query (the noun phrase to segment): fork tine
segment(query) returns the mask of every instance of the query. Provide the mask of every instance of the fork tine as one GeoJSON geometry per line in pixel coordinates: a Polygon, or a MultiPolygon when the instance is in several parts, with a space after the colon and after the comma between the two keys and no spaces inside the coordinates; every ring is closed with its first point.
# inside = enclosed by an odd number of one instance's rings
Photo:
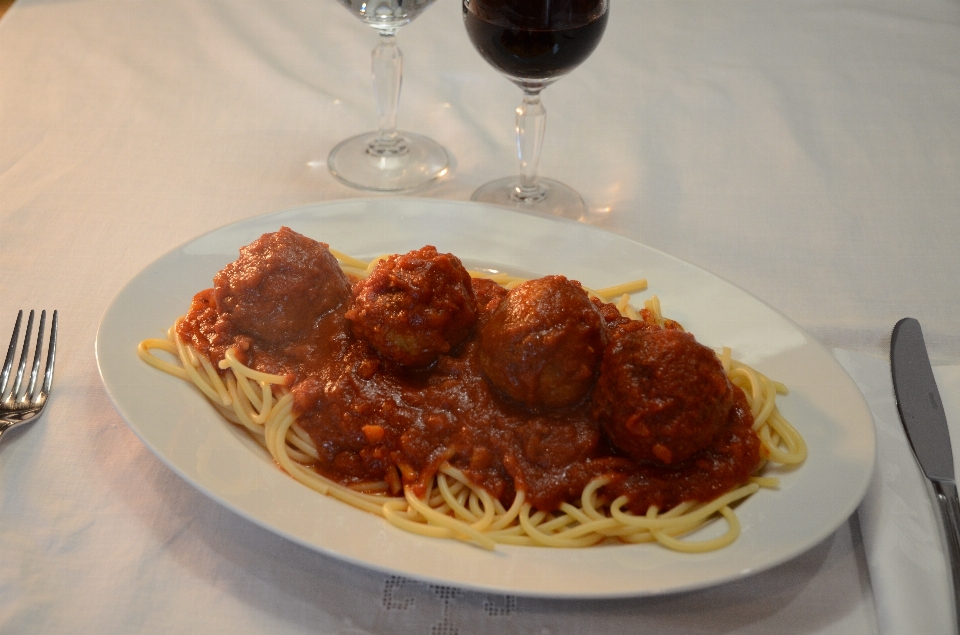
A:
{"type": "Polygon", "coordinates": [[[58,312],[54,309],[51,322],[51,330],[43,384],[42,384],[40,393],[36,397],[35,401],[41,401],[45,400],[51,388],[54,372],[58,330],[58,312]]]}
{"type": "Polygon", "coordinates": [[[21,309],[18,314],[5,359],[4,365],[0,377],[0,400],[5,395],[9,376],[12,368],[15,351],[22,319],[23,312],[21,309]]]}
{"type": "Polygon", "coordinates": [[[39,322],[34,355],[34,361],[32,366],[28,384],[21,401],[26,404],[32,401],[39,371],[45,328],[46,316],[46,312],[44,309],[41,313],[39,322]]]}
{"type": "Polygon", "coordinates": [[[24,336],[23,345],[21,350],[20,361],[14,383],[9,398],[12,400],[16,400],[20,394],[20,390],[29,354],[30,337],[32,330],[35,312],[32,309],[29,314],[27,326],[24,336]]]}

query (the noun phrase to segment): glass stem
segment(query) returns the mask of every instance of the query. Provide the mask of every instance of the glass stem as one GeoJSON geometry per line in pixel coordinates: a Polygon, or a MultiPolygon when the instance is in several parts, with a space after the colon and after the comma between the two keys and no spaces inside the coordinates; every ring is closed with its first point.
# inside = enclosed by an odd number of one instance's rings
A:
{"type": "Polygon", "coordinates": [[[515,200],[530,202],[542,199],[545,195],[545,190],[538,181],[537,172],[546,121],[546,112],[539,97],[540,87],[535,89],[524,87],[524,96],[516,111],[516,124],[517,146],[520,165],[520,175],[519,184],[511,196],[515,200]]]}
{"type": "Polygon", "coordinates": [[[405,154],[408,150],[404,141],[397,131],[397,113],[402,80],[402,54],[396,42],[395,31],[381,31],[377,47],[373,49],[371,56],[373,83],[379,119],[377,137],[367,148],[368,154],[395,156],[405,154]]]}

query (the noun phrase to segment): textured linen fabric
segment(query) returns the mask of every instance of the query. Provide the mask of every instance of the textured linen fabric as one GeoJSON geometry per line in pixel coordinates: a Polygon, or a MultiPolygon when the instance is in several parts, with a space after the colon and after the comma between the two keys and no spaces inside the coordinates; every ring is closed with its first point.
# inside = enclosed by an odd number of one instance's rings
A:
{"type": "MultiPolygon", "coordinates": [[[[335,143],[376,125],[368,61],[377,36],[332,0],[19,0],[0,20],[0,335],[12,326],[18,308],[60,309],[61,326],[54,394],[42,419],[0,441],[0,633],[458,633],[873,633],[890,624],[877,623],[870,576],[856,516],[820,545],[771,571],[709,590],[650,599],[563,603],[465,592],[365,571],[301,548],[225,510],[181,480],[143,446],[114,410],[98,379],[94,343],[102,311],[127,280],[172,247],[232,221],[316,201],[363,196],[332,179],[325,158],[335,143]]],[[[585,220],[705,267],[764,299],[829,346],[882,357],[894,322],[907,314],[920,319],[935,362],[960,364],[960,6],[953,0],[613,0],[606,36],[590,60],[542,93],[549,116],[540,172],[574,186],[590,205],[585,220]]],[[[485,181],[517,171],[512,118],[521,93],[476,55],[465,36],[457,0],[440,0],[397,35],[405,60],[399,126],[441,141],[453,157],[452,173],[415,195],[462,200],[485,181]]]]}
{"type": "MultiPolygon", "coordinates": [[[[949,633],[955,621],[950,587],[942,582],[949,577],[948,555],[939,530],[939,520],[933,492],[915,460],[898,414],[891,379],[889,360],[838,350],[834,353],[857,383],[870,405],[877,431],[877,447],[878,461],[873,480],[858,513],[878,613],[885,633],[949,633]]],[[[960,383],[960,365],[935,367],[935,376],[950,429],[955,465],[960,465],[960,383]]]]}

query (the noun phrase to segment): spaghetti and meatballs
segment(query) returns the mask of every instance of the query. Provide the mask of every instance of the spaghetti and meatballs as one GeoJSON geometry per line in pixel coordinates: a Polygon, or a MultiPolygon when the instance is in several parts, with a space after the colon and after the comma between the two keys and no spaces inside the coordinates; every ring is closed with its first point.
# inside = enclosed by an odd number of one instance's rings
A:
{"type": "Polygon", "coordinates": [[[781,461],[802,461],[802,440],[766,401],[774,398],[777,386],[756,373],[738,383],[735,370],[744,368],[726,360],[650,308],[633,317],[564,276],[549,276],[506,287],[470,274],[456,256],[428,247],[378,260],[366,270],[346,273],[327,246],[284,227],[241,249],[240,258],[215,276],[213,288],[197,294],[188,312],[171,331],[170,339],[143,342],[140,355],[169,371],[149,350],[162,347],[179,354],[184,375],[199,385],[229,418],[256,433],[283,469],[314,488],[383,515],[399,526],[433,535],[521,544],[580,546],[611,540],[657,540],[673,548],[721,546],[736,537],[736,521],[729,504],[757,490],[756,474],[775,448],[781,461]],[[726,518],[731,530],[712,541],[692,543],[676,539],[718,514],[726,518]],[[758,428],[775,425],[772,441],[762,441],[758,428]]]}

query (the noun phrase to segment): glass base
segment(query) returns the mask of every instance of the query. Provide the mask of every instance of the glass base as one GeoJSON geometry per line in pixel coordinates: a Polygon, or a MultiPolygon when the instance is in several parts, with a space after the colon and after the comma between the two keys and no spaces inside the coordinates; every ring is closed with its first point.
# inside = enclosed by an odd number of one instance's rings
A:
{"type": "Polygon", "coordinates": [[[536,211],[579,220],[585,216],[587,208],[582,198],[576,191],[560,182],[544,178],[538,178],[539,191],[526,197],[521,193],[518,176],[513,176],[500,179],[487,183],[476,190],[471,197],[472,200],[530,211],[536,211]]]}
{"type": "Polygon", "coordinates": [[[332,150],[328,158],[328,165],[333,176],[350,187],[364,190],[384,192],[399,192],[417,189],[445,175],[449,169],[449,158],[443,147],[427,137],[402,131],[397,140],[387,148],[377,147],[377,132],[369,132],[344,140],[332,150]]]}

